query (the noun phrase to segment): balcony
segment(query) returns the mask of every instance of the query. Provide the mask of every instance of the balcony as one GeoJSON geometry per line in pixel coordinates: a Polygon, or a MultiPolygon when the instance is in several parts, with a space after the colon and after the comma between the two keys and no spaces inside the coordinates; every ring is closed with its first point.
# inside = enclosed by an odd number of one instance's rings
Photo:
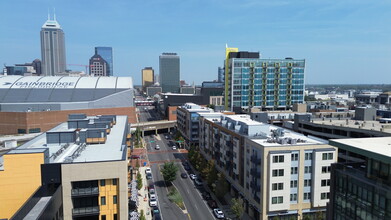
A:
{"type": "Polygon", "coordinates": [[[92,206],[94,207],[90,207],[76,208],[72,209],[72,213],[73,217],[90,216],[95,215],[99,215],[99,206],[92,206]]]}
{"type": "Polygon", "coordinates": [[[92,196],[99,195],[99,188],[97,187],[89,187],[91,188],[86,188],[72,189],[71,192],[72,197],[79,197],[92,196]]]}

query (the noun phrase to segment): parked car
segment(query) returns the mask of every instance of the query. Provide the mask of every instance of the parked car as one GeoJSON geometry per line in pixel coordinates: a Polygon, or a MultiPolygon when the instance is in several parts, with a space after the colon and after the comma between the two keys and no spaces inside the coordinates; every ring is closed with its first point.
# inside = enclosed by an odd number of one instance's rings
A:
{"type": "Polygon", "coordinates": [[[175,145],[173,145],[172,148],[174,150],[176,150],[177,149],[175,145]]]}
{"type": "Polygon", "coordinates": [[[148,174],[146,173],[151,173],[151,168],[146,168],[145,173],[148,174]]]}
{"type": "Polygon", "coordinates": [[[203,183],[201,179],[197,178],[193,180],[195,181],[194,182],[196,186],[203,186],[203,183]]]}
{"type": "Polygon", "coordinates": [[[202,193],[202,197],[204,200],[208,200],[212,199],[211,194],[209,192],[205,191],[202,193]]]}
{"type": "Polygon", "coordinates": [[[157,206],[157,202],[156,198],[154,199],[150,199],[149,202],[150,207],[154,207],[157,206]]]}
{"type": "Polygon", "coordinates": [[[196,175],[191,173],[190,175],[189,173],[189,177],[193,180],[194,180],[198,177],[196,175]]]}
{"type": "Polygon", "coordinates": [[[185,167],[184,165],[184,169],[188,171],[191,170],[190,166],[186,165],[185,167]]]}
{"type": "Polygon", "coordinates": [[[154,193],[150,193],[149,195],[150,199],[156,199],[156,194],[154,193]]]}
{"type": "Polygon", "coordinates": [[[189,166],[189,163],[187,161],[183,161],[182,164],[184,166],[189,166]]]}
{"type": "Polygon", "coordinates": [[[151,173],[147,173],[146,175],[146,179],[152,179],[152,174],[151,173]]]}
{"type": "Polygon", "coordinates": [[[181,177],[185,179],[186,177],[187,179],[187,174],[186,173],[182,173],[181,176],[181,177]]]}
{"type": "Polygon", "coordinates": [[[225,216],[221,209],[217,208],[213,209],[213,212],[216,218],[220,219],[224,219],[225,217],[225,216]]]}
{"type": "Polygon", "coordinates": [[[160,150],[160,146],[158,145],[156,145],[155,148],[155,150],[160,150]]]}
{"type": "Polygon", "coordinates": [[[159,215],[160,215],[160,211],[158,207],[156,206],[154,207],[153,207],[151,212],[152,216],[159,215]]]}
{"type": "Polygon", "coordinates": [[[208,206],[212,209],[214,209],[218,207],[216,201],[212,199],[213,200],[208,200],[207,202],[208,206]]]}

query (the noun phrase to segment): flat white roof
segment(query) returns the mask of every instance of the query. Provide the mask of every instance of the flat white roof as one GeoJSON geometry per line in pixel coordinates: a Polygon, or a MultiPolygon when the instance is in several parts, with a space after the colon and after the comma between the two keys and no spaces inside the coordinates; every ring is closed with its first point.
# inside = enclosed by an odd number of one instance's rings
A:
{"type": "Polygon", "coordinates": [[[377,156],[382,156],[388,158],[388,163],[391,163],[391,137],[373,137],[371,138],[361,138],[339,139],[334,139],[330,140],[330,144],[335,146],[337,147],[341,147],[346,150],[356,152],[369,157],[379,155],[377,156]]]}
{"type": "MultiPolygon", "coordinates": [[[[116,124],[112,127],[110,132],[107,136],[106,142],[103,144],[87,144],[84,150],[81,151],[78,157],[74,158],[72,162],[92,162],[99,161],[122,160],[123,155],[123,151],[126,150],[126,145],[122,146],[123,137],[125,136],[124,132],[128,132],[125,129],[127,121],[127,116],[116,116],[116,124]]],[[[47,149],[49,150],[49,157],[61,149],[65,144],[47,144],[46,139],[46,133],[43,134],[26,143],[15,150],[10,151],[9,153],[25,153],[41,151],[47,149]]],[[[72,155],[79,147],[80,145],[73,143],[69,143],[69,146],[63,151],[53,160],[50,161],[50,163],[64,163],[67,157],[72,155]]],[[[65,131],[73,131],[76,129],[68,129],[67,121],[57,126],[48,132],[65,131]]],[[[94,117],[87,117],[90,118],[96,118],[94,117]]]]}
{"type": "Polygon", "coordinates": [[[263,123],[256,121],[251,119],[249,115],[243,114],[239,114],[237,115],[223,115],[224,117],[229,118],[233,120],[242,122],[248,125],[262,125],[263,123]]]}

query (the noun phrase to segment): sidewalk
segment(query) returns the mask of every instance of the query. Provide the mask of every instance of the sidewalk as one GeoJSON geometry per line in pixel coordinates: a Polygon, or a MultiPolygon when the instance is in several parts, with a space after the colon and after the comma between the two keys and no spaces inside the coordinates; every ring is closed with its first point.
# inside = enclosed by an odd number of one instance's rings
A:
{"type": "Polygon", "coordinates": [[[138,208],[138,212],[141,213],[141,210],[144,210],[144,214],[147,220],[152,220],[151,209],[149,205],[148,187],[148,183],[146,178],[145,171],[146,167],[140,167],[138,172],[140,172],[143,182],[143,186],[138,192],[139,204],[138,208]]]}

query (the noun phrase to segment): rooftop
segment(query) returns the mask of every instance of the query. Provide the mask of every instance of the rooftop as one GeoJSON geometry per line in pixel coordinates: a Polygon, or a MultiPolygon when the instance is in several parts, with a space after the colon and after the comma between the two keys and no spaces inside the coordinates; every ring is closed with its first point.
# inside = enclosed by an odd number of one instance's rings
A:
{"type": "Polygon", "coordinates": [[[330,144],[337,147],[342,149],[360,154],[370,158],[374,158],[382,161],[383,162],[387,162],[391,164],[391,137],[375,137],[371,138],[363,138],[341,139],[334,139],[330,140],[330,144]]]}
{"type": "Polygon", "coordinates": [[[312,123],[317,124],[321,124],[325,125],[343,127],[360,129],[378,131],[380,132],[391,133],[391,125],[389,124],[380,123],[379,121],[362,121],[358,120],[340,119],[342,120],[334,119],[316,119],[311,121],[312,123]]]}
{"type": "MultiPolygon", "coordinates": [[[[62,143],[60,144],[47,143],[46,133],[44,133],[14,150],[8,152],[8,154],[15,153],[27,153],[42,152],[48,149],[49,157],[49,163],[83,162],[107,161],[116,160],[123,160],[124,151],[127,149],[123,142],[127,126],[127,116],[116,116],[116,124],[111,129],[110,134],[107,135],[106,143],[94,144],[70,143],[66,144],[62,143]],[[69,160],[73,155],[73,158],[70,162],[69,160]]],[[[68,122],[64,122],[47,132],[73,132],[77,129],[68,129],[68,122]]],[[[88,117],[88,119],[93,119],[97,117],[88,117]]],[[[86,129],[81,129],[82,131],[86,129]]]]}
{"type": "MultiPolygon", "coordinates": [[[[306,145],[323,144],[327,144],[328,142],[322,139],[310,136],[306,136],[302,134],[294,132],[290,130],[279,127],[272,125],[251,120],[249,115],[222,115],[218,118],[219,117],[204,117],[209,121],[219,124],[224,127],[228,128],[233,131],[242,135],[263,146],[279,146],[306,145]],[[242,124],[248,126],[247,128],[239,128],[242,124]],[[235,122],[233,126],[228,124],[234,122],[235,122]],[[235,123],[240,122],[242,123],[235,123]]],[[[203,116],[205,113],[199,115],[203,116]]]]}

